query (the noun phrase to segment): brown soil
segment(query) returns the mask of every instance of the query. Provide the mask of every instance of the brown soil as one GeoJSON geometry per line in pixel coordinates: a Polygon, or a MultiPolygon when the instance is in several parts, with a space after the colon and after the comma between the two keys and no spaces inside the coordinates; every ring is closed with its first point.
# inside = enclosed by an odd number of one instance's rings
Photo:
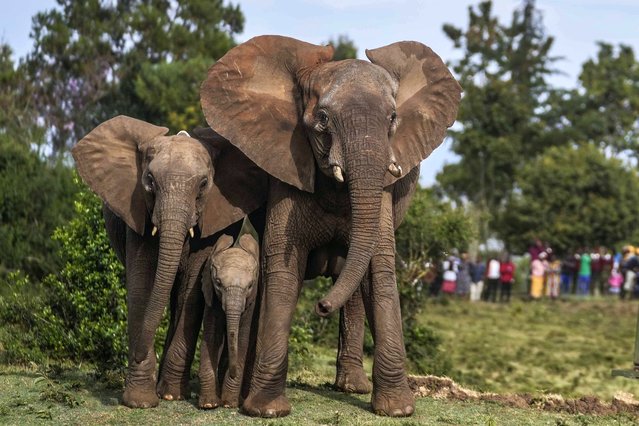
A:
{"type": "Polygon", "coordinates": [[[427,397],[465,401],[482,401],[498,403],[505,406],[517,408],[534,408],[547,411],[575,414],[610,415],[620,413],[627,413],[639,416],[639,400],[634,399],[632,394],[620,392],[614,396],[612,402],[605,402],[594,396],[586,396],[575,399],[564,399],[561,395],[551,394],[533,395],[525,394],[500,395],[492,393],[483,393],[461,387],[449,378],[432,376],[408,376],[409,385],[417,397],[427,397]]]}

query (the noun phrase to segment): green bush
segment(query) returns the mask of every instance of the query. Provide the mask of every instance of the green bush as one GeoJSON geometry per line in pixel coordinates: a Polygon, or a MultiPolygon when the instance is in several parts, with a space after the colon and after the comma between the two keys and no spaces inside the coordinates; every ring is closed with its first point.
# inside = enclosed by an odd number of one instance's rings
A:
{"type": "Polygon", "coordinates": [[[94,362],[100,370],[122,367],[126,360],[126,290],[123,282],[123,268],[110,248],[102,217],[100,200],[81,185],[76,178],[78,191],[74,205],[75,215],[68,224],[56,229],[52,238],[59,243],[59,257],[65,261],[60,273],[47,275],[41,283],[34,283],[25,275],[18,273],[11,274],[3,283],[0,304],[7,337],[2,357],[5,362],[39,362],[46,358],[94,362]]]}
{"type": "Polygon", "coordinates": [[[30,148],[27,137],[19,138],[0,132],[0,254],[0,276],[20,269],[37,281],[50,273],[55,273],[63,264],[56,254],[58,246],[50,237],[55,228],[65,223],[73,213],[73,199],[76,188],[73,183],[71,170],[60,162],[52,163],[46,161],[30,148]]]}
{"type": "Polygon", "coordinates": [[[102,204],[100,199],[86,189],[80,189],[75,204],[75,216],[68,224],[54,231],[53,239],[61,244],[61,257],[66,262],[59,274],[51,274],[44,279],[43,286],[47,294],[46,318],[52,321],[62,321],[67,331],[64,341],[64,351],[68,358],[91,361],[102,367],[109,368],[123,365],[126,359],[127,348],[126,335],[126,289],[124,283],[124,268],[110,248],[102,216],[102,204]]]}

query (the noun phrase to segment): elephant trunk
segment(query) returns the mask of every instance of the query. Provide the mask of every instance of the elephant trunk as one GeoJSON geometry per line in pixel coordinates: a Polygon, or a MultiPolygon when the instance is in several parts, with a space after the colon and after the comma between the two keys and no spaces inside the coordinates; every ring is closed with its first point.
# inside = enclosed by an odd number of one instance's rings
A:
{"type": "Polygon", "coordinates": [[[238,376],[238,343],[239,337],[238,335],[241,317],[244,310],[245,302],[245,296],[241,288],[236,291],[227,288],[224,298],[224,309],[226,317],[228,350],[229,358],[229,376],[234,379],[238,376]]]}
{"type": "Polygon", "coordinates": [[[351,220],[351,232],[348,252],[344,266],[337,281],[326,297],[318,302],[316,306],[316,313],[323,317],[342,307],[355,291],[360,284],[367,270],[379,240],[380,218],[384,176],[387,160],[383,154],[387,151],[380,139],[374,141],[365,136],[362,141],[355,144],[346,144],[350,147],[345,152],[347,180],[352,211],[351,220]]]}
{"type": "Polygon", "coordinates": [[[135,360],[139,362],[145,358],[154,341],[156,332],[169,301],[171,292],[181,259],[187,228],[187,211],[170,218],[161,218],[159,222],[160,227],[158,261],[152,290],[144,314],[143,323],[136,342],[135,360]]]}

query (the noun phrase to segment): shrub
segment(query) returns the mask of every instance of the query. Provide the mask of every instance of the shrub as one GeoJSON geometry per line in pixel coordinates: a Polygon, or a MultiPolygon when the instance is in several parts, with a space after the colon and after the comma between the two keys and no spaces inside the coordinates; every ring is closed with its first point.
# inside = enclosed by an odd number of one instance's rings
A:
{"type": "Polygon", "coordinates": [[[54,232],[53,239],[59,242],[61,246],[60,254],[65,263],[59,274],[51,274],[44,279],[43,284],[47,299],[45,310],[45,321],[61,321],[67,330],[63,350],[69,358],[95,362],[102,368],[110,368],[123,365],[126,359],[127,348],[126,335],[126,289],[124,283],[124,268],[110,248],[104,225],[101,209],[102,203],[97,197],[83,187],[78,193],[75,203],[75,215],[69,223],[54,232]]]}

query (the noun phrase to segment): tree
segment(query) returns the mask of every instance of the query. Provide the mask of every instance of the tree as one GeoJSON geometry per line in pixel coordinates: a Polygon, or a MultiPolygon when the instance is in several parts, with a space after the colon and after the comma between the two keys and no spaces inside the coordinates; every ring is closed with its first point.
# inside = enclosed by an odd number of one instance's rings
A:
{"type": "Polygon", "coordinates": [[[627,169],[619,160],[606,158],[593,144],[580,147],[567,146],[550,148],[543,155],[521,168],[517,178],[520,189],[501,213],[499,235],[510,249],[519,252],[524,251],[528,243],[537,237],[547,242],[560,253],[581,247],[604,245],[609,247],[636,237],[637,223],[636,207],[639,202],[639,177],[636,171],[627,169]]]}
{"type": "Polygon", "coordinates": [[[71,217],[75,189],[73,185],[71,171],[59,162],[51,164],[40,158],[29,146],[12,135],[0,133],[0,254],[0,273],[20,269],[39,280],[47,273],[55,271],[61,264],[59,258],[54,254],[56,245],[50,238],[55,228],[63,223],[71,217]]]}
{"type": "Polygon", "coordinates": [[[402,224],[395,233],[396,249],[399,256],[405,261],[418,259],[422,260],[439,261],[454,248],[465,250],[474,235],[474,230],[470,219],[463,209],[453,207],[450,203],[438,199],[434,190],[418,187],[402,224]]]}
{"type": "Polygon", "coordinates": [[[581,86],[579,90],[571,91],[566,103],[565,114],[567,127],[571,127],[570,133],[571,139],[577,143],[590,143],[615,155],[626,153],[639,159],[639,91],[639,63],[636,59],[632,48],[622,44],[616,50],[611,44],[600,42],[597,58],[589,60],[583,64],[579,79],[581,86]]]}
{"type": "MultiPolygon", "coordinates": [[[[458,76],[465,93],[457,119],[462,129],[450,132],[453,141],[452,149],[460,158],[459,163],[446,166],[436,179],[449,197],[464,202],[469,201],[481,212],[480,217],[499,211],[514,189],[516,171],[531,158],[539,154],[546,146],[558,143],[558,138],[548,138],[545,132],[547,125],[538,113],[542,108],[542,99],[551,93],[545,78],[554,71],[551,66],[556,59],[548,55],[554,39],[546,35],[541,15],[533,0],[525,0],[521,7],[515,10],[509,25],[501,24],[492,14],[492,2],[483,1],[475,8],[469,7],[469,28],[463,30],[448,24],[443,26],[444,31],[458,49],[463,49],[463,58],[453,63],[453,69],[458,76]]],[[[485,240],[489,235],[487,223],[480,225],[481,239],[485,240]]]]}
{"type": "Polygon", "coordinates": [[[8,45],[0,43],[0,134],[14,138],[18,141],[27,145],[40,142],[43,138],[43,130],[36,125],[36,114],[30,101],[33,89],[28,80],[23,67],[17,67],[11,59],[12,51],[8,45]]]}
{"type": "Polygon", "coordinates": [[[339,35],[336,41],[331,38],[326,44],[329,44],[335,48],[334,53],[333,60],[353,59],[357,59],[357,48],[352,40],[346,35],[339,35]]]}
{"type": "Polygon", "coordinates": [[[60,152],[101,122],[118,114],[126,114],[157,123],[204,123],[195,111],[199,110],[198,89],[204,74],[198,73],[234,45],[233,35],[243,30],[244,18],[238,6],[225,5],[223,0],[186,0],[178,2],[163,0],[100,0],[90,1],[57,0],[58,8],[37,14],[33,19],[32,35],[36,47],[28,56],[26,64],[30,78],[35,87],[33,99],[42,119],[46,121],[54,153],[60,152]],[[171,106],[174,117],[167,116],[167,105],[156,105],[157,98],[147,90],[158,85],[165,89],[170,86],[171,100],[183,103],[171,106]]]}

